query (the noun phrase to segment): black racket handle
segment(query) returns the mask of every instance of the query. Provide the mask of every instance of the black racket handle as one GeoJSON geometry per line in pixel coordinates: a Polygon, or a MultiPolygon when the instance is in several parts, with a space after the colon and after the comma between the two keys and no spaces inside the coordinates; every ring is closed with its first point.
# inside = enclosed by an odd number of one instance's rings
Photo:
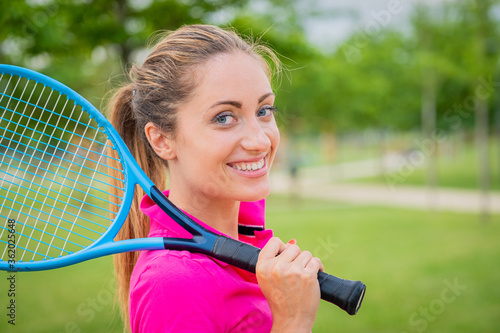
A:
{"type": "MultiPolygon", "coordinates": [[[[350,315],[356,314],[362,302],[366,287],[361,281],[352,281],[339,278],[321,271],[317,274],[320,286],[321,298],[336,305],[345,311],[350,315]]],[[[223,236],[218,236],[213,247],[211,255],[215,258],[234,266],[248,271],[254,273],[255,271],[260,249],[245,243],[223,236]]]]}

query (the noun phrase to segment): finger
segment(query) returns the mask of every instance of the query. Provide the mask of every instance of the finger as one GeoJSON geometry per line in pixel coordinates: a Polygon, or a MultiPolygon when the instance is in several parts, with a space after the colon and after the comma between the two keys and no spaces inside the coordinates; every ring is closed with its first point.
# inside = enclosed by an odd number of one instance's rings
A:
{"type": "Polygon", "coordinates": [[[280,253],[277,257],[277,259],[289,263],[293,262],[300,254],[301,252],[299,247],[295,244],[286,244],[286,247],[283,252],[280,253]]]}
{"type": "Polygon", "coordinates": [[[325,268],[322,262],[319,258],[315,258],[320,262],[320,266],[319,270],[325,272],[325,268]]]}
{"type": "Polygon", "coordinates": [[[259,256],[259,260],[262,259],[271,259],[276,257],[280,252],[284,251],[286,247],[284,243],[278,238],[276,237],[272,237],[262,249],[260,252],[259,256]]]}
{"type": "Polygon", "coordinates": [[[319,271],[324,271],[324,267],[323,264],[320,259],[316,257],[312,257],[309,261],[305,267],[305,269],[313,272],[316,273],[319,271]]]}
{"type": "Polygon", "coordinates": [[[302,268],[305,268],[313,257],[311,253],[308,251],[303,251],[295,258],[294,263],[296,264],[302,268]]]}
{"type": "Polygon", "coordinates": [[[290,246],[298,244],[296,243],[298,242],[294,239],[292,239],[287,242],[287,243],[282,246],[281,246],[280,250],[278,254],[282,253],[286,248],[290,246]]]}

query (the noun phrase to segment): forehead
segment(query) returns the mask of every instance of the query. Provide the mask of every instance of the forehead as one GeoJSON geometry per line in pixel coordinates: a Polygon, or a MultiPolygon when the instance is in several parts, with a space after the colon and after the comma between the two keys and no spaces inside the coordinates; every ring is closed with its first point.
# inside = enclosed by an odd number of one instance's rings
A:
{"type": "Polygon", "coordinates": [[[214,56],[198,68],[199,82],[197,94],[207,94],[214,97],[221,95],[225,97],[231,97],[227,95],[236,94],[250,93],[263,94],[272,91],[271,85],[261,62],[252,56],[241,52],[225,53],[214,56]]]}

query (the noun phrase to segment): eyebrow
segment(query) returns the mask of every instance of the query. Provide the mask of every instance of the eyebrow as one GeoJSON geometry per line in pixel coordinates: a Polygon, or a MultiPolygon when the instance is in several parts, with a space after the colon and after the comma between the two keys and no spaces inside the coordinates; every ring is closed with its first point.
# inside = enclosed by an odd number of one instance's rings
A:
{"type": "Polygon", "coordinates": [[[267,98],[270,96],[274,96],[275,95],[271,92],[270,92],[266,94],[265,94],[260,98],[259,98],[258,102],[261,103],[267,98]]]}
{"type": "MultiPolygon", "coordinates": [[[[237,101],[225,100],[224,101],[220,101],[213,104],[210,108],[212,108],[219,105],[230,105],[241,109],[242,107],[242,103],[237,101]]],[[[264,100],[270,96],[274,96],[274,93],[270,92],[265,94],[258,99],[258,103],[262,103],[264,100]]]]}

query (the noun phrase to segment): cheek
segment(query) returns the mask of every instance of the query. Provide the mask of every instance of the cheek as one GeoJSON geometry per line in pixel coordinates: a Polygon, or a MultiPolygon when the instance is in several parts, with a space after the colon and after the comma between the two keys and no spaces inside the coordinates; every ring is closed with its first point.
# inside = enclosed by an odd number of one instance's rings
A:
{"type": "Polygon", "coordinates": [[[193,158],[199,160],[201,168],[204,169],[204,173],[218,173],[221,166],[226,164],[228,156],[230,156],[235,149],[236,144],[234,139],[234,135],[211,135],[210,137],[206,137],[203,139],[199,139],[195,150],[193,150],[193,158]]]}
{"type": "Polygon", "coordinates": [[[273,150],[273,154],[275,154],[280,142],[280,133],[278,128],[276,124],[275,123],[271,126],[270,127],[268,133],[267,131],[267,136],[268,136],[271,142],[271,149],[273,150]]]}

